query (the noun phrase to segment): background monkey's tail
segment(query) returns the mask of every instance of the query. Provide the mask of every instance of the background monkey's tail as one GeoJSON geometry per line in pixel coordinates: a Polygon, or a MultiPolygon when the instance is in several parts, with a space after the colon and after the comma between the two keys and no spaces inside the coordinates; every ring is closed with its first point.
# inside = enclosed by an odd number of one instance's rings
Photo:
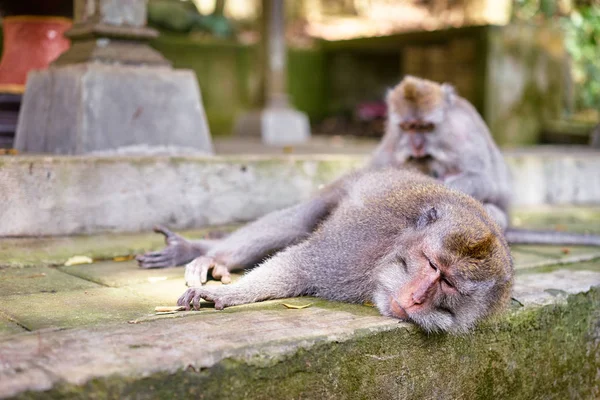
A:
{"type": "Polygon", "coordinates": [[[510,244],[525,244],[548,245],[571,245],[594,246],[600,246],[600,235],[552,231],[534,230],[521,229],[509,227],[505,232],[506,241],[510,244]]]}

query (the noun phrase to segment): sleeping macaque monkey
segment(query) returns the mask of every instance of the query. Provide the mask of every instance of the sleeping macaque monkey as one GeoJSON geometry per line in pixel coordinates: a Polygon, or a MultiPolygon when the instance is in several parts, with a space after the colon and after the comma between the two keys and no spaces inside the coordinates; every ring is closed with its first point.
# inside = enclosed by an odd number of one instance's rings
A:
{"type": "Polygon", "coordinates": [[[401,166],[411,166],[457,190],[470,195],[479,200],[504,231],[509,243],[538,244],[589,245],[600,246],[600,236],[546,231],[532,231],[509,228],[508,206],[511,195],[511,182],[508,168],[485,123],[473,106],[466,100],[456,94],[452,86],[410,76],[406,77],[387,94],[388,120],[385,135],[374,153],[370,163],[372,167],[401,166]]]}
{"type": "Polygon", "coordinates": [[[187,266],[185,275],[188,286],[201,285],[210,269],[215,277],[227,277],[230,271],[261,263],[234,284],[218,286],[198,286],[188,289],[177,302],[180,306],[199,308],[200,298],[212,301],[217,309],[270,299],[307,295],[338,301],[358,303],[373,302],[382,314],[414,322],[427,331],[465,332],[482,318],[502,308],[509,299],[513,273],[511,257],[501,229],[489,216],[480,203],[423,175],[396,169],[386,169],[377,171],[362,171],[346,176],[309,200],[296,206],[270,214],[240,229],[221,241],[213,243],[203,242],[196,254],[207,251],[187,266]]]}

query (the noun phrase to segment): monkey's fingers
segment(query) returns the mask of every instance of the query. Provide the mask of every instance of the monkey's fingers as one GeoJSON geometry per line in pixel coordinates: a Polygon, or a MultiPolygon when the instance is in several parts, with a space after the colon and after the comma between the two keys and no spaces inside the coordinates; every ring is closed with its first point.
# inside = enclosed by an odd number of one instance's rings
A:
{"type": "Polygon", "coordinates": [[[188,288],[178,300],[177,303],[179,306],[183,306],[186,310],[190,310],[190,306],[193,298],[195,294],[195,288],[188,288]]]}
{"type": "Polygon", "coordinates": [[[153,230],[154,232],[162,234],[167,237],[173,235],[174,235],[174,233],[164,226],[160,225],[157,225],[153,227],[153,230]]]}
{"type": "Polygon", "coordinates": [[[220,279],[223,284],[227,284],[231,283],[231,276],[229,270],[224,266],[220,264],[216,264],[213,268],[212,273],[213,278],[218,280],[220,279]]]}
{"type": "Polygon", "coordinates": [[[158,252],[154,252],[148,253],[141,255],[136,256],[136,260],[140,268],[150,269],[153,268],[163,268],[172,267],[176,266],[173,258],[170,253],[163,251],[158,252]]]}
{"type": "Polygon", "coordinates": [[[213,259],[209,257],[202,256],[195,259],[186,265],[185,270],[185,275],[184,275],[187,286],[199,286],[207,281],[208,272],[214,265],[213,259]]]}

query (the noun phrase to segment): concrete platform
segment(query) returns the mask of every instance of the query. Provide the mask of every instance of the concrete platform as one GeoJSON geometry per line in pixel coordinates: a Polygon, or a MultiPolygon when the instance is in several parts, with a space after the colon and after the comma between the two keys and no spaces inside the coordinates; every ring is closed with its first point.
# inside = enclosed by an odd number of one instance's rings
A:
{"type": "MultiPolygon", "coordinates": [[[[517,269],[513,303],[507,313],[481,324],[472,334],[464,336],[426,335],[410,324],[383,317],[371,306],[335,303],[307,297],[266,302],[216,311],[208,306],[200,311],[158,315],[153,312],[155,305],[173,305],[185,288],[181,268],[142,271],[126,256],[160,247],[160,236],[144,234],[40,239],[3,239],[0,251],[0,398],[105,398],[109,399],[190,398],[223,399],[350,398],[457,399],[599,398],[600,383],[597,372],[600,367],[600,287],[600,249],[519,246],[512,249],[517,269]],[[93,256],[95,263],[67,267],[62,264],[73,255],[93,256]],[[287,309],[282,303],[310,306],[303,309],[287,309]]],[[[547,208],[543,214],[518,209],[514,218],[534,226],[600,233],[600,209],[579,207],[571,210],[547,208]]],[[[207,231],[192,231],[185,236],[202,237],[211,234],[207,231]]]]}
{"type": "MultiPolygon", "coordinates": [[[[277,209],[297,203],[306,198],[321,185],[350,170],[362,166],[374,142],[344,143],[322,138],[286,151],[311,151],[320,144],[323,152],[336,149],[353,154],[267,154],[238,156],[226,155],[215,157],[185,156],[120,156],[92,157],[0,156],[0,237],[23,236],[92,234],[106,232],[147,232],[154,224],[164,224],[178,230],[248,221],[277,209]]],[[[564,148],[549,147],[505,152],[514,177],[514,205],[538,207],[543,204],[558,204],[591,205],[600,203],[600,153],[586,148],[564,148]]],[[[259,152],[265,148],[248,142],[216,143],[217,151],[241,151],[240,146],[247,146],[249,151],[259,152]]],[[[271,153],[285,149],[270,148],[271,153]]]]}

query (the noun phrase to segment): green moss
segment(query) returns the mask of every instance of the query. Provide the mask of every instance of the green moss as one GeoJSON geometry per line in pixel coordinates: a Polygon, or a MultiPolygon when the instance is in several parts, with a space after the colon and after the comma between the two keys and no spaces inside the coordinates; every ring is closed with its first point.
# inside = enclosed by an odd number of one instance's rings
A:
{"type": "Polygon", "coordinates": [[[404,329],[402,325],[391,331],[359,334],[349,341],[321,343],[273,361],[266,355],[246,360],[227,359],[209,369],[199,370],[190,365],[173,374],[161,373],[146,378],[118,377],[93,380],[82,386],[63,385],[44,393],[25,393],[17,398],[166,398],[244,399],[331,398],[387,398],[420,399],[427,398],[528,399],[599,398],[597,371],[600,366],[600,330],[598,323],[600,316],[600,290],[594,289],[589,292],[569,297],[567,304],[556,305],[512,311],[508,316],[484,323],[470,336],[427,335],[415,329],[404,329]]]}

